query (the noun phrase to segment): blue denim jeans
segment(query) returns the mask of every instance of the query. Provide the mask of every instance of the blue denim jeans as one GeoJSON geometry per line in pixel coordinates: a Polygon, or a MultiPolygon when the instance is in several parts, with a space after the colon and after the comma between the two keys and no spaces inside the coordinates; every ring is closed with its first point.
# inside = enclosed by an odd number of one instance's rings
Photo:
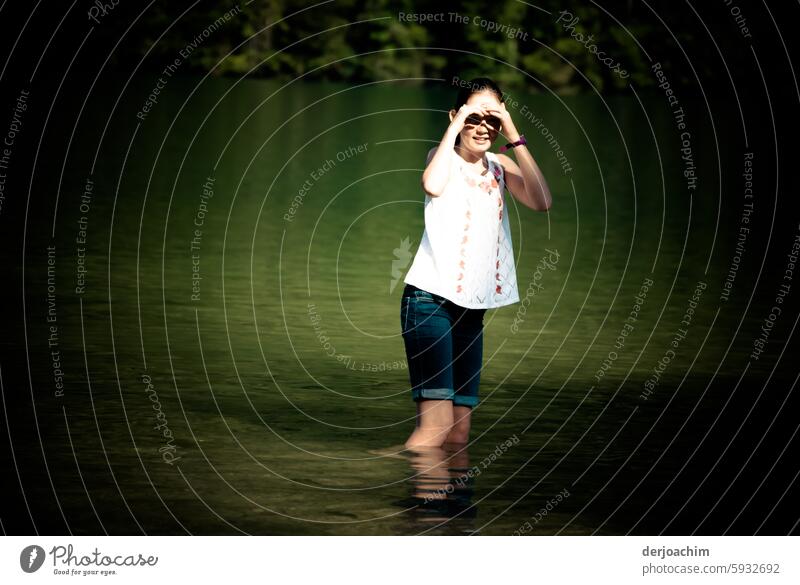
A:
{"type": "Polygon", "coordinates": [[[483,352],[483,319],[486,309],[469,309],[462,307],[443,297],[406,284],[402,297],[400,315],[413,399],[417,401],[424,399],[452,400],[455,406],[475,407],[478,402],[478,394],[483,352]]]}

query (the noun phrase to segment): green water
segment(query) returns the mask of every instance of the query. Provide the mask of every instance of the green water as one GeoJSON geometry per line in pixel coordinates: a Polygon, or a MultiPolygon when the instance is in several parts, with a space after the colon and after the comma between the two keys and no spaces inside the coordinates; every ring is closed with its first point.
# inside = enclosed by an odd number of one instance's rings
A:
{"type": "MultiPolygon", "coordinates": [[[[688,192],[673,118],[660,96],[631,99],[517,94],[557,139],[573,170],[565,172],[536,123],[511,110],[549,182],[555,204],[549,214],[532,212],[507,195],[521,298],[531,281],[540,284],[522,316],[517,305],[487,312],[480,407],[473,413],[473,441],[465,452],[390,456],[414,426],[399,316],[402,279],[423,234],[423,196],[419,183],[426,152],[444,132],[449,91],[386,83],[361,86],[221,80],[175,79],[143,122],[135,118],[150,87],[146,80],[130,86],[102,134],[118,92],[100,89],[84,111],[68,156],[43,149],[27,222],[25,277],[27,333],[31,382],[5,368],[6,385],[19,388],[19,416],[32,417],[24,401],[34,395],[39,433],[30,435],[31,451],[48,463],[28,470],[49,513],[38,525],[78,533],[428,534],[512,534],[528,521],[533,534],[611,534],[659,529],[689,501],[672,528],[697,525],[694,506],[707,506],[681,482],[659,499],[666,484],[688,460],[684,478],[701,480],[719,452],[688,459],[742,372],[763,307],[744,313],[762,241],[755,236],[728,302],[719,300],[740,217],[740,153],[730,141],[715,142],[702,109],[690,110],[693,155],[700,170],[699,189],[688,192]],[[643,386],[673,340],[698,282],[706,283],[690,324],[651,396],[642,398],[643,386]],[[443,489],[465,469],[477,470],[470,482],[434,504],[421,505],[419,494],[443,489]],[[645,279],[653,280],[622,349],[614,346],[645,279]],[[55,244],[55,322],[47,322],[47,251],[55,244]],[[52,374],[52,347],[59,350],[65,388],[58,396],[52,374]],[[85,246],[86,290],[76,294],[77,253],[85,246]],[[88,210],[80,211],[81,195],[90,176],[94,186],[88,210]],[[75,243],[79,216],[87,216],[86,245],[75,243]],[[536,272],[539,260],[555,251],[555,269],[536,272]],[[617,353],[599,382],[595,376],[611,350],[617,353]],[[493,460],[489,455],[512,436],[518,440],[493,460]],[[47,347],[51,324],[57,325],[58,346],[47,347]],[[564,489],[568,497],[540,513],[564,489]]],[[[75,119],[53,120],[52,135],[69,136],[75,119]]],[[[751,363],[747,376],[761,377],[768,367],[763,360],[751,363]]]]}

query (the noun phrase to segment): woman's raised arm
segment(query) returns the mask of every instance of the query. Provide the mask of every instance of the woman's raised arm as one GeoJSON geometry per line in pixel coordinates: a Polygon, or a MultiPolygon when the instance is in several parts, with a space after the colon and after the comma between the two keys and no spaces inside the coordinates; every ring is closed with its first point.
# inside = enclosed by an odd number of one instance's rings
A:
{"type": "Polygon", "coordinates": [[[429,159],[421,181],[423,189],[429,196],[436,197],[442,194],[449,180],[452,157],[456,155],[454,149],[456,139],[462,129],[468,116],[474,113],[484,113],[485,109],[481,106],[464,104],[457,112],[451,110],[450,115],[451,121],[432,159],[429,152],[429,159]]]}

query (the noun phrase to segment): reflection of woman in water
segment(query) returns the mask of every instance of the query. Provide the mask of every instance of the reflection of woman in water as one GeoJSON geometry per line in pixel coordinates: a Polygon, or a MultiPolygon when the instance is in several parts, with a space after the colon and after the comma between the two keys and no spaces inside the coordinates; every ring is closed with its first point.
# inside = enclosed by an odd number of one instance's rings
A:
{"type": "Polygon", "coordinates": [[[409,448],[468,442],[472,407],[477,405],[483,346],[483,319],[485,310],[519,302],[508,216],[505,212],[504,191],[506,187],[521,204],[538,211],[547,211],[551,205],[551,196],[546,181],[511,119],[499,87],[489,78],[477,78],[463,85],[449,114],[450,123],[439,145],[428,153],[422,184],[425,194],[425,230],[413,263],[406,276],[401,305],[401,321],[413,397],[417,407],[416,428],[405,444],[409,448]],[[501,131],[509,142],[502,150],[514,150],[518,164],[506,155],[488,152],[501,131]]]}

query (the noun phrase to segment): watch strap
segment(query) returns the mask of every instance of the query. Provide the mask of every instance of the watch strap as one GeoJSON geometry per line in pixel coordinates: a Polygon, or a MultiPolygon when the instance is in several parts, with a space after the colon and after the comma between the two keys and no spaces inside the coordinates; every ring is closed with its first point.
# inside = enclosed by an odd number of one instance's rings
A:
{"type": "Polygon", "coordinates": [[[501,153],[520,145],[526,145],[527,143],[524,135],[520,135],[520,139],[515,142],[510,142],[505,145],[499,149],[501,153]]]}

